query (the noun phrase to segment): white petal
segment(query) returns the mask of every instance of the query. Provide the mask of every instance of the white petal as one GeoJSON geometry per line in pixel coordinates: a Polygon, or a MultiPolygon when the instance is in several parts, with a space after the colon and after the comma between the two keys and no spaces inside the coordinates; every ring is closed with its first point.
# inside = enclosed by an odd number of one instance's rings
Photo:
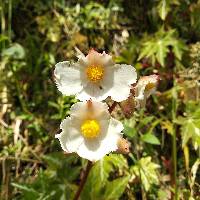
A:
{"type": "Polygon", "coordinates": [[[77,118],[81,120],[86,114],[87,112],[88,107],[87,102],[78,102],[74,104],[73,104],[70,109],[70,116],[73,118],[77,118]]]}
{"type": "Polygon", "coordinates": [[[146,85],[137,85],[136,88],[135,95],[135,99],[138,100],[143,100],[145,97],[144,92],[145,94],[145,89],[146,85]]]}
{"type": "MultiPolygon", "coordinates": [[[[127,99],[128,98],[130,94],[131,84],[135,83],[137,79],[137,74],[135,68],[130,65],[126,65],[124,64],[122,65],[116,64],[114,68],[114,73],[113,78],[114,76],[113,82],[113,86],[109,94],[114,101],[120,102],[127,99]]],[[[108,77],[112,75],[108,73],[108,77]]],[[[109,72],[112,73],[112,71],[109,72]]]]}
{"type": "Polygon", "coordinates": [[[105,119],[109,119],[110,117],[110,115],[108,111],[108,107],[106,103],[91,101],[87,102],[79,102],[73,105],[70,110],[71,114],[71,116],[74,120],[74,118],[81,120],[80,121],[84,119],[89,117],[92,118],[99,120],[101,120],[101,118],[105,119]]]}
{"type": "Polygon", "coordinates": [[[105,67],[109,66],[113,66],[115,64],[112,59],[112,56],[109,55],[104,52],[102,54],[102,58],[103,66],[105,67]]]}
{"type": "Polygon", "coordinates": [[[108,109],[109,109],[107,104],[106,103],[98,102],[93,102],[93,111],[95,115],[95,118],[98,120],[107,120],[111,118],[109,117],[111,117],[109,112],[108,109]]]}
{"type": "Polygon", "coordinates": [[[102,54],[92,49],[92,51],[91,49],[86,57],[88,61],[88,65],[99,65],[105,67],[109,66],[114,65],[114,63],[112,59],[112,56],[109,55],[104,52],[102,54]]]}
{"type": "Polygon", "coordinates": [[[88,82],[87,86],[83,88],[83,90],[76,96],[80,101],[84,101],[92,99],[93,100],[98,101],[102,101],[106,99],[109,95],[108,96],[110,88],[101,86],[101,85],[96,84],[89,82],[88,82]]]}
{"type": "Polygon", "coordinates": [[[60,126],[60,127],[62,130],[62,132],[61,133],[56,135],[55,137],[59,139],[61,146],[63,150],[69,153],[76,152],[79,147],[83,142],[84,138],[83,137],[79,131],[77,127],[77,129],[71,125],[71,119],[72,118],[68,117],[67,118],[63,120],[60,126]]]}
{"type": "Polygon", "coordinates": [[[140,85],[140,84],[136,86],[135,97],[136,108],[144,108],[146,104],[146,100],[147,98],[145,90],[146,85],[140,85]]]}
{"type": "Polygon", "coordinates": [[[83,68],[88,66],[88,59],[83,55],[79,55],[78,58],[79,58],[78,62],[82,69],[83,68]]]}
{"type": "Polygon", "coordinates": [[[144,108],[146,104],[147,98],[154,93],[155,93],[156,89],[156,87],[147,91],[145,91],[145,88],[140,90],[139,91],[139,96],[137,96],[135,97],[136,103],[136,107],[139,108],[144,108]]]}
{"type": "Polygon", "coordinates": [[[155,75],[144,76],[140,78],[136,86],[136,93],[135,97],[141,99],[137,96],[141,96],[143,92],[144,97],[145,96],[148,97],[153,93],[156,91],[157,83],[158,85],[159,76],[154,74],[155,75]],[[145,91],[147,85],[150,84],[152,84],[150,83],[154,84],[154,87],[153,88],[146,91],[146,89],[145,91]]]}
{"type": "Polygon", "coordinates": [[[81,91],[82,87],[83,89],[81,78],[81,72],[80,67],[76,64],[70,64],[70,62],[66,61],[62,62],[60,62],[56,64],[54,73],[55,77],[56,84],[58,88],[59,91],[63,93],[62,94],[69,96],[70,95],[74,95],[81,91]]]}
{"type": "Polygon", "coordinates": [[[120,133],[123,129],[123,125],[118,121],[112,118],[110,120],[109,126],[106,133],[104,138],[102,139],[101,137],[97,139],[93,140],[86,140],[82,143],[78,149],[77,153],[78,155],[91,161],[95,161],[99,160],[105,156],[107,154],[113,151],[116,151],[118,147],[117,146],[118,139],[120,138],[121,133],[120,133]]]}
{"type": "Polygon", "coordinates": [[[111,118],[110,121],[109,131],[118,133],[122,134],[124,134],[120,132],[122,132],[124,128],[122,123],[119,121],[113,118],[111,118]]]}
{"type": "Polygon", "coordinates": [[[135,97],[138,109],[140,107],[144,107],[146,105],[146,101],[149,96],[154,93],[155,93],[159,78],[159,76],[157,75],[152,75],[148,76],[144,76],[140,78],[135,88],[135,97]],[[154,84],[154,87],[150,89],[146,90],[146,86],[147,88],[148,84],[152,84],[150,83],[154,84]]]}

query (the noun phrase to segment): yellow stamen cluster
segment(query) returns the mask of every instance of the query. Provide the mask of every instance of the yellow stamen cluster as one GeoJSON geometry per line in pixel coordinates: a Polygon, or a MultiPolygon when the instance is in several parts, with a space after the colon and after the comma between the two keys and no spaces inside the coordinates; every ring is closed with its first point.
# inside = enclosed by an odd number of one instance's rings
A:
{"type": "Polygon", "coordinates": [[[99,123],[95,120],[85,120],[81,126],[81,131],[83,136],[87,138],[94,138],[98,136],[100,132],[100,127],[99,123]]]}
{"type": "Polygon", "coordinates": [[[148,83],[146,86],[145,90],[148,91],[154,88],[155,87],[155,83],[148,83]]]}
{"type": "Polygon", "coordinates": [[[96,83],[97,82],[103,79],[104,72],[104,68],[101,66],[95,66],[91,65],[93,66],[88,66],[86,70],[86,73],[89,80],[96,83]]]}

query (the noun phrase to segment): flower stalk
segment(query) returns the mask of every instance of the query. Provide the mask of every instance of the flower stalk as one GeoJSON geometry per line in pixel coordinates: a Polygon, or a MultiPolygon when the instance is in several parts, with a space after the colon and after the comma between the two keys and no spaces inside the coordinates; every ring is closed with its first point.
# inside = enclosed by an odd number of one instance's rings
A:
{"type": "MultiPolygon", "coordinates": [[[[173,167],[173,183],[174,191],[174,195],[173,199],[176,200],[178,200],[178,195],[177,178],[177,152],[176,135],[176,126],[174,123],[173,127],[172,144],[172,151],[173,167]]],[[[176,118],[177,106],[177,100],[176,102],[177,97],[176,88],[173,90],[172,99],[172,120],[173,122],[176,118]]],[[[174,86],[176,86],[176,82],[174,80],[174,86]]]]}
{"type": "Polygon", "coordinates": [[[73,200],[78,200],[83,189],[86,182],[88,176],[93,164],[92,163],[92,162],[88,160],[87,163],[87,165],[82,179],[81,180],[79,187],[75,195],[73,200]]]}

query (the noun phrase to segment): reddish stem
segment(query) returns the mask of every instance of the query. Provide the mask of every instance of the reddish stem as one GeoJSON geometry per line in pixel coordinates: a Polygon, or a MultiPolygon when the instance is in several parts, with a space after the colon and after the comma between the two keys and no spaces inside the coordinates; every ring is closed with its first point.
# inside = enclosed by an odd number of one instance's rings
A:
{"type": "Polygon", "coordinates": [[[79,187],[75,195],[73,200],[78,200],[85,184],[90,171],[92,167],[92,162],[90,161],[88,161],[84,174],[79,186],[79,187]]]}

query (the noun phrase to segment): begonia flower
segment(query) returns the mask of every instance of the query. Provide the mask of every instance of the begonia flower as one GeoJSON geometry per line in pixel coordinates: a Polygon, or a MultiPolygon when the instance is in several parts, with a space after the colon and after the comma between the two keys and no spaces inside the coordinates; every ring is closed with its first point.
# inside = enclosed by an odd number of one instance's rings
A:
{"type": "Polygon", "coordinates": [[[158,84],[159,78],[159,76],[154,74],[155,75],[145,76],[141,77],[138,81],[137,85],[135,87],[135,99],[137,107],[144,107],[146,105],[146,101],[148,97],[154,93],[155,93],[158,84]]]}
{"type": "Polygon", "coordinates": [[[77,153],[81,157],[87,159],[91,161],[95,161],[99,160],[109,153],[118,149],[118,145],[119,141],[122,137],[123,126],[121,122],[111,117],[109,111],[108,113],[108,108],[107,104],[100,102],[89,101],[85,102],[79,102],[74,104],[71,108],[71,115],[63,120],[60,126],[62,132],[54,137],[59,139],[62,148],[65,152],[69,153],[73,153],[73,152],[77,153]]]}
{"type": "Polygon", "coordinates": [[[128,98],[130,93],[131,85],[135,83],[137,78],[136,70],[133,66],[125,64],[115,64],[112,59],[112,57],[104,52],[102,54],[95,51],[96,50],[91,50],[87,56],[81,55],[79,57],[78,62],[74,63],[67,61],[57,63],[54,72],[56,84],[60,92],[65,95],[75,95],[78,100],[83,101],[91,99],[96,101],[100,101],[105,100],[109,95],[113,101],[120,102],[128,98]]]}

